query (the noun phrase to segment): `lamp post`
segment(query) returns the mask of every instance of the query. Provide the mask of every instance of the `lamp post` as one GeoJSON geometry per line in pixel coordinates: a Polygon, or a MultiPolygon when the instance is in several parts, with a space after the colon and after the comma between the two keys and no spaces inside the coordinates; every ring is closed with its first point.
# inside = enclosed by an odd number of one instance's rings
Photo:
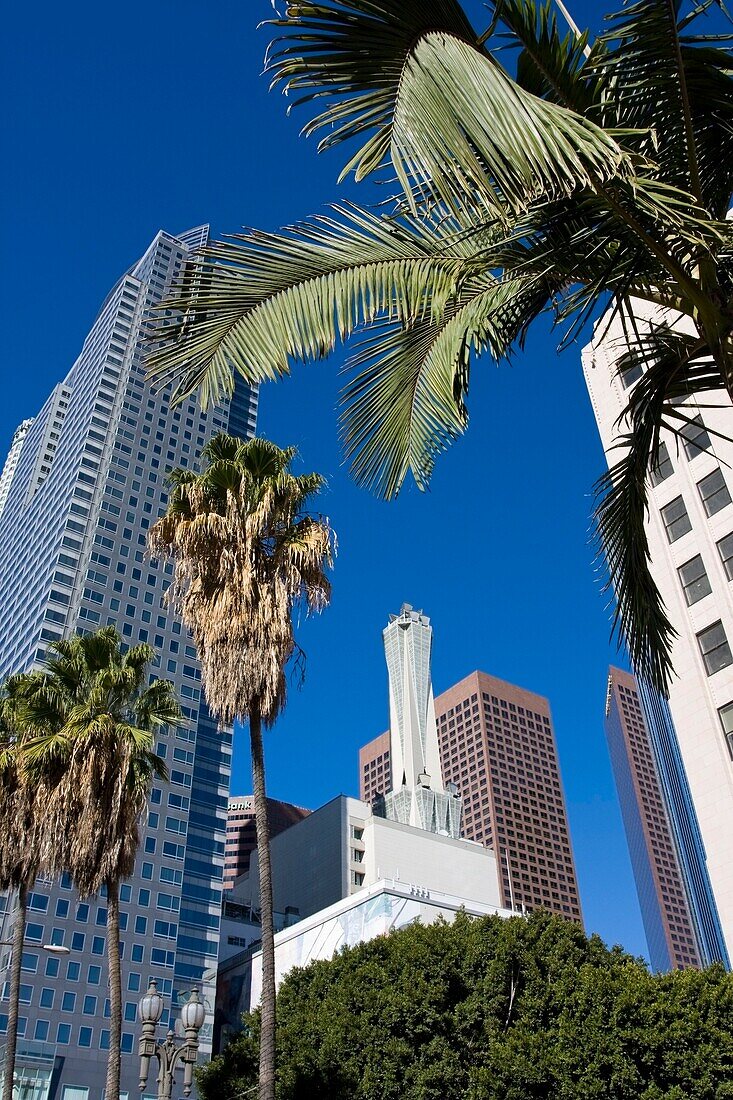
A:
{"type": "Polygon", "coordinates": [[[145,995],[139,1002],[139,1014],[142,1025],[142,1032],[139,1042],[140,1070],[140,1091],[144,1090],[148,1079],[151,1057],[156,1056],[159,1064],[157,1100],[171,1100],[175,1069],[180,1061],[184,1065],[183,1093],[186,1098],[190,1095],[193,1081],[193,1068],[196,1063],[199,1043],[198,1034],[205,1020],[205,1008],[199,998],[197,989],[193,989],[189,999],[181,1011],[181,1020],[186,1038],[182,1044],[176,1044],[173,1030],[169,1030],[164,1041],[157,1041],[155,1037],[156,1027],[162,1015],[164,1007],[163,999],[157,990],[157,983],[153,978],[145,995]]]}

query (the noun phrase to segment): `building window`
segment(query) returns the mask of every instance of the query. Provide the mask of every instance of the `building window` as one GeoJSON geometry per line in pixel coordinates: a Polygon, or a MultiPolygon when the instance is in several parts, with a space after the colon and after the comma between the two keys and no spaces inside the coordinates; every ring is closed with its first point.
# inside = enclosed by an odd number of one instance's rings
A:
{"type": "Polygon", "coordinates": [[[636,363],[631,366],[619,371],[620,380],[624,389],[627,389],[642,376],[643,370],[641,363],[636,363]]]}
{"type": "Polygon", "coordinates": [[[733,532],[717,542],[718,551],[728,579],[733,581],[733,532]]]}
{"type": "Polygon", "coordinates": [[[682,437],[684,449],[688,460],[692,460],[701,453],[710,449],[711,443],[709,436],[703,424],[701,416],[699,414],[692,422],[683,426],[680,430],[680,436],[682,437]]]}
{"type": "Polygon", "coordinates": [[[669,543],[673,543],[691,530],[692,526],[682,497],[678,496],[661,509],[661,514],[669,543]]]}
{"type": "Polygon", "coordinates": [[[678,568],[678,573],[688,607],[692,605],[711,593],[711,586],[701,556],[697,555],[692,559],[678,568]]]}
{"type": "Polygon", "coordinates": [[[87,1087],[71,1086],[64,1086],[62,1096],[62,1100],[88,1100],[89,1090],[87,1087]]]}
{"type": "Polygon", "coordinates": [[[652,486],[656,487],[668,478],[675,472],[665,443],[661,443],[659,447],[657,464],[650,469],[650,477],[652,486]]]}
{"type": "Polygon", "coordinates": [[[731,497],[720,468],[718,468],[698,483],[698,490],[708,518],[718,512],[731,503],[731,497]]]}
{"type": "Polygon", "coordinates": [[[722,623],[718,621],[697,635],[698,642],[706,669],[709,676],[733,663],[733,658],[722,623]]]}
{"type": "Polygon", "coordinates": [[[726,742],[731,759],[733,759],[733,702],[721,707],[718,711],[726,742]]]}
{"type": "Polygon", "coordinates": [[[352,885],[359,886],[363,885],[365,876],[364,873],[353,870],[351,872],[351,881],[352,885]]]}

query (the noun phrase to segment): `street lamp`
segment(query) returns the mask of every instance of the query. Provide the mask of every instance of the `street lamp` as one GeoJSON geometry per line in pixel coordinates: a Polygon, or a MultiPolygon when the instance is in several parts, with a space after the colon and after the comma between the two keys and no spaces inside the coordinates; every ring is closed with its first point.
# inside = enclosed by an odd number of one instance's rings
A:
{"type": "Polygon", "coordinates": [[[160,1065],[157,1079],[158,1091],[158,1100],[171,1100],[175,1070],[180,1060],[184,1065],[183,1093],[186,1098],[191,1094],[193,1080],[193,1068],[196,1063],[198,1047],[198,1034],[205,1020],[205,1008],[199,998],[197,989],[193,989],[189,999],[181,1010],[181,1020],[186,1037],[182,1044],[176,1045],[173,1030],[169,1030],[165,1040],[161,1042],[156,1040],[155,1031],[164,1009],[163,997],[157,992],[157,982],[151,978],[148,990],[139,1003],[139,1016],[142,1023],[142,1032],[139,1042],[140,1070],[140,1091],[144,1090],[148,1079],[151,1057],[156,1056],[160,1065]]]}

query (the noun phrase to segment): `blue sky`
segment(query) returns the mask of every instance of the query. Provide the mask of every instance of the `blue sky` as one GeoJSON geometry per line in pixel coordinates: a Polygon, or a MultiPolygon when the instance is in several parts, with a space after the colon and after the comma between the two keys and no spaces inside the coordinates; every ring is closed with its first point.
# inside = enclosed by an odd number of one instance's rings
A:
{"type": "MultiPolygon", "coordinates": [[[[557,337],[540,324],[512,367],[473,366],[469,433],[440,460],[429,494],[408,488],[395,504],[378,502],[350,482],[339,453],[336,417],[339,360],[296,370],[291,380],[262,390],[260,431],[282,445],[297,444],[304,468],[320,470],[330,482],[322,503],[340,537],[332,606],[320,619],[305,623],[298,634],[309,656],[306,686],[291,695],[286,715],[268,737],[269,793],[315,808],[339,792],[358,793],[357,749],[387,725],[387,691],[380,633],[389,615],[405,600],[430,613],[435,629],[433,675],[436,694],[477,668],[549,696],[552,704],[587,928],[636,953],[645,953],[644,937],[602,729],[607,665],[616,658],[589,542],[592,485],[604,460],[580,370],[579,345],[557,356],[557,337]]],[[[317,157],[314,144],[297,137],[306,115],[286,118],[285,103],[260,74],[267,33],[255,27],[271,11],[268,1],[131,0],[123,7],[78,2],[62,7],[42,1],[34,5],[12,4],[6,15],[2,81],[4,170],[2,175],[3,247],[0,287],[5,356],[0,448],[4,451],[18,422],[38,409],[50,388],[69,369],[108,289],[161,227],[174,232],[208,220],[219,235],[247,224],[271,229],[319,210],[347,192],[336,185],[340,156],[317,157]]],[[[232,792],[246,792],[250,786],[245,740],[240,736],[232,792]]],[[[574,0],[575,19],[597,18],[595,4],[574,0]]]]}

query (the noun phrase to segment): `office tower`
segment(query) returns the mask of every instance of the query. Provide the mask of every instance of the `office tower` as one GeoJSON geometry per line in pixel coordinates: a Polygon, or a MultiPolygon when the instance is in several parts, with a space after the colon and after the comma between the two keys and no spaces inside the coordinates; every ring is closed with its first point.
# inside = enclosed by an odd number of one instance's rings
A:
{"type": "MultiPolygon", "coordinates": [[[[733,509],[730,492],[733,446],[729,440],[732,417],[729,397],[718,391],[689,399],[685,404],[690,423],[682,425],[680,437],[662,428],[658,464],[649,476],[646,528],[651,571],[677,635],[672,644],[672,662],[676,674],[670,685],[668,702],[673,730],[666,730],[666,743],[660,745],[654,717],[665,706],[656,693],[640,688],[658,767],[665,763],[665,751],[679,754],[666,765],[681,796],[674,801],[664,788],[668,812],[676,837],[699,829],[704,847],[701,864],[691,863],[688,890],[694,909],[710,914],[715,908],[706,895],[708,875],[722,931],[717,937],[720,957],[733,946],[733,860],[730,855],[733,832],[733,600],[733,509]]],[[[643,372],[640,366],[620,374],[615,366],[625,347],[624,327],[619,317],[608,326],[604,321],[592,343],[583,351],[583,368],[602,443],[610,464],[621,456],[616,446],[624,424],[618,423],[628,401],[628,392],[643,372]]],[[[641,328],[663,322],[676,323],[675,316],[635,302],[641,328]]],[[[715,929],[710,929],[709,946],[714,951],[715,929]]]]}
{"type": "Polygon", "coordinates": [[[609,674],[604,726],[623,819],[652,967],[657,971],[701,965],[701,956],[697,946],[697,937],[662,791],[636,680],[630,673],[611,667],[609,674]]]}
{"type": "MultiPolygon", "coordinates": [[[[247,795],[229,799],[227,819],[223,889],[230,889],[234,884],[235,879],[249,870],[251,853],[257,848],[255,813],[253,796],[247,795]]],[[[307,809],[274,799],[267,799],[269,829],[271,838],[303,819],[311,812],[307,809]]]]}
{"type": "MultiPolygon", "coordinates": [[[[582,919],[577,882],[549,705],[545,698],[477,671],[434,699],[443,781],[454,784],[463,801],[462,835],[495,850],[500,871],[501,905],[513,909],[544,907],[581,923],[582,919]]],[[[366,803],[387,792],[392,784],[389,734],[382,734],[360,750],[360,796],[366,803]]]]}
{"type": "Polygon", "coordinates": [[[391,782],[389,790],[384,793],[384,816],[421,829],[454,837],[460,836],[461,805],[456,794],[443,788],[430,668],[432,641],[431,620],[405,603],[398,615],[392,615],[383,635],[389,683],[391,746],[391,782]]]}
{"type": "MultiPolygon", "coordinates": [[[[203,705],[199,667],[190,637],[164,601],[173,568],[146,555],[147,530],[167,506],[167,470],[178,465],[196,470],[202,446],[216,431],[254,432],[256,394],[238,383],[231,401],[202,413],[193,399],[171,408],[169,389],[152,390],[145,381],[143,329],[148,310],[164,296],[168,282],[183,270],[191,253],[207,240],[206,226],[176,236],[162,232],[108,294],[74,365],[27,429],[0,522],[0,677],[28,668],[44,657],[50,640],[113,623],[126,643],[150,642],[159,654],[156,673],[172,680],[183,703],[184,723],[159,737],[158,749],[170,770],[170,784],[156,783],[141,834],[141,846],[133,879],[122,887],[123,1025],[122,1090],[131,1096],[137,1091],[136,1004],[153,975],[176,1016],[182,1000],[217,960],[232,738],[229,731],[219,731],[203,705]]],[[[105,898],[78,899],[65,877],[59,884],[39,881],[30,897],[20,1016],[20,1077],[29,1081],[41,1064],[52,1068],[33,1100],[101,1100],[109,1035],[106,1025],[105,898]],[[66,957],[43,951],[44,943],[68,948],[66,957]]],[[[1,919],[0,939],[9,940],[14,915],[11,906],[1,919]]],[[[6,977],[10,952],[0,949],[0,969],[6,977]]],[[[205,1054],[212,1024],[208,1018],[201,1035],[205,1054]]],[[[7,1003],[0,1003],[0,1029],[7,1025],[7,1003]]]]}

